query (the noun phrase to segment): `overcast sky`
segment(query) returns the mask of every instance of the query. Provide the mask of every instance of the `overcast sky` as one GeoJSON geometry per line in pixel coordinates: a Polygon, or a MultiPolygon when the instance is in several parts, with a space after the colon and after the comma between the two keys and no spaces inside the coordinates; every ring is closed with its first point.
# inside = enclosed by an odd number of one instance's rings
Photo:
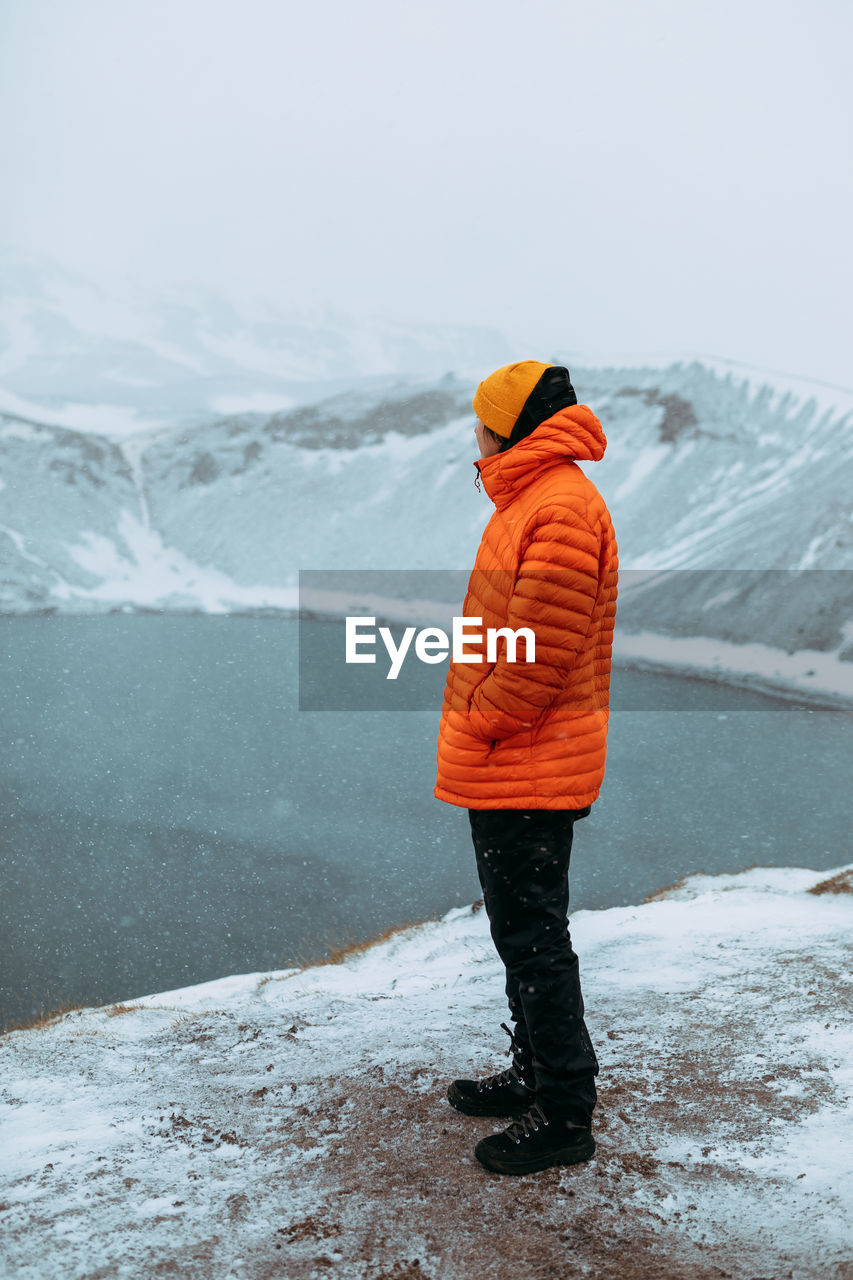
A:
{"type": "Polygon", "coordinates": [[[189,279],[229,293],[408,319],[492,324],[523,344],[519,358],[559,349],[619,360],[626,353],[706,353],[851,386],[853,7],[848,0],[568,0],[425,0],[419,5],[383,0],[2,0],[0,7],[0,243],[96,276],[133,272],[155,285],[189,279]]]}

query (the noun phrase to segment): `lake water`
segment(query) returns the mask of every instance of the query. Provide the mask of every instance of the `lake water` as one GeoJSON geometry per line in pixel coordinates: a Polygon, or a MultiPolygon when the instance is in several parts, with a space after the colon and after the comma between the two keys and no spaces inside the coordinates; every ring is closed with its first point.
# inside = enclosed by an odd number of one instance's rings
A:
{"type": "MultiPolygon", "coordinates": [[[[271,618],[138,615],[0,618],[2,742],[0,746],[0,888],[0,1017],[3,1025],[65,1003],[100,1003],[320,957],[329,947],[444,912],[480,897],[466,812],[432,797],[443,668],[424,676],[437,682],[434,711],[298,711],[297,623],[271,618]]],[[[573,908],[631,904],[688,873],[734,871],[755,864],[830,868],[853,859],[849,819],[853,716],[700,682],[645,673],[614,671],[607,773],[600,798],[576,829],[571,880],[573,908]]]]}

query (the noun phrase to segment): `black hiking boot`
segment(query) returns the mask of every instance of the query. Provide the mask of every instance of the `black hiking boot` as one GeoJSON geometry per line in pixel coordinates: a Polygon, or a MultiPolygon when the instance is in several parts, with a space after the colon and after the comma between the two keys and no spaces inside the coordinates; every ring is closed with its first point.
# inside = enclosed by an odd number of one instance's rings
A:
{"type": "Polygon", "coordinates": [[[511,1047],[505,1052],[513,1054],[513,1065],[505,1070],[479,1081],[460,1079],[453,1082],[448,1088],[447,1097],[452,1106],[465,1114],[475,1116],[520,1116],[527,1112],[535,1100],[534,1077],[532,1063],[532,1054],[524,1049],[508,1026],[502,1022],[501,1027],[510,1035],[511,1047]]]}
{"type": "Polygon", "coordinates": [[[474,1149],[475,1156],[487,1169],[499,1173],[520,1175],[545,1169],[557,1165],[572,1165],[590,1159],[596,1148],[591,1132],[591,1121],[584,1125],[575,1124],[558,1116],[547,1117],[535,1102],[526,1113],[512,1123],[501,1133],[495,1134],[480,1141],[474,1149]]]}

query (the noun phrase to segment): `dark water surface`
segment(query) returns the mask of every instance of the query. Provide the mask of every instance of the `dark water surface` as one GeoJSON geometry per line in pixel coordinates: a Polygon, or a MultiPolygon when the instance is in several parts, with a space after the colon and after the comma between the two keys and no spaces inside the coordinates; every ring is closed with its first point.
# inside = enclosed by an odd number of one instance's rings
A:
{"type": "MultiPolygon", "coordinates": [[[[432,797],[443,669],[434,673],[439,697],[434,711],[298,711],[297,624],[272,618],[113,615],[85,617],[0,618],[0,717],[0,1019],[4,1025],[61,1004],[118,1000],[238,973],[277,968],[322,955],[329,946],[442,913],[480,897],[466,812],[432,797]]],[[[572,873],[573,908],[629,904],[691,872],[735,871],[753,864],[828,868],[853,859],[849,819],[853,715],[778,701],[767,696],[647,673],[614,671],[607,774],[600,798],[576,829],[572,873]]]]}

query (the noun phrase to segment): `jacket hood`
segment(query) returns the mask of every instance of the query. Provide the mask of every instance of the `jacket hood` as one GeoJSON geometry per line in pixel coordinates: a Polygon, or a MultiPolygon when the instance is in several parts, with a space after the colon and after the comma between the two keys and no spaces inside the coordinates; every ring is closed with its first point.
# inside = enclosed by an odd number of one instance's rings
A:
{"type": "Polygon", "coordinates": [[[474,461],[489,496],[499,509],[507,505],[523,488],[544,471],[555,465],[574,460],[597,461],[603,457],[607,443],[601,422],[588,405],[578,404],[565,407],[538,425],[532,433],[504,452],[474,461]]]}

